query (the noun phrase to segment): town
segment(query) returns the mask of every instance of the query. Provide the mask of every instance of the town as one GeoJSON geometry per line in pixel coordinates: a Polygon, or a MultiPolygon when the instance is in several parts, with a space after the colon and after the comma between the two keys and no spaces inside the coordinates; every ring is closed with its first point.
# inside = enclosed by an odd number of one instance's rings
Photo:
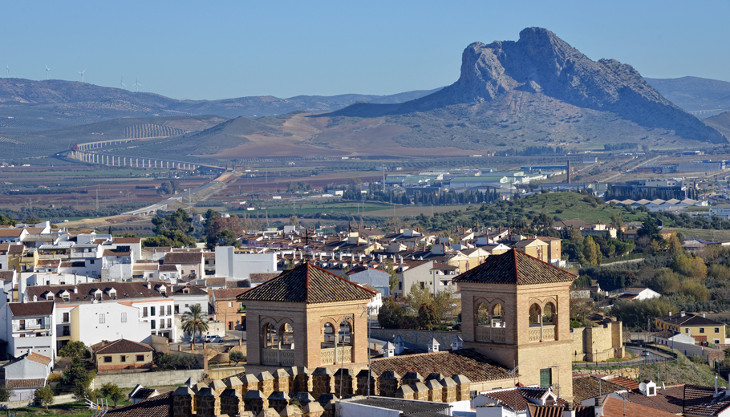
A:
{"type": "MultiPolygon", "coordinates": [[[[730,257],[721,242],[679,241],[676,231],[656,225],[670,223],[664,212],[643,210],[644,222],[628,221],[633,206],[610,206],[627,216],[626,222],[601,222],[534,220],[529,226],[501,228],[456,226],[447,233],[431,232],[423,226],[396,229],[359,223],[340,230],[291,224],[244,231],[242,217],[221,213],[158,212],[152,219],[157,235],[145,238],[88,231],[71,232],[47,221],[31,224],[4,219],[0,232],[0,267],[3,284],[0,336],[5,350],[4,391],[10,404],[83,400],[109,415],[131,415],[149,407],[169,415],[256,415],[262,412],[313,416],[368,412],[373,407],[408,414],[417,400],[440,414],[474,413],[479,416],[537,416],[557,412],[573,415],[607,415],[605,411],[619,406],[649,415],[719,415],[730,403],[724,395],[726,323],[706,316],[711,296],[694,287],[695,279],[720,275],[699,256],[730,257]],[[669,256],[663,271],[641,280],[641,264],[656,264],[669,256]],[[694,367],[682,377],[665,371],[667,367],[694,367]],[[670,310],[673,305],[689,306],[694,295],[696,311],[670,310]],[[132,402],[122,407],[111,407],[108,400],[132,402]]],[[[572,195],[596,211],[610,205],[587,194],[542,192],[521,200],[535,205],[544,199],[571,201],[572,195]]]]}

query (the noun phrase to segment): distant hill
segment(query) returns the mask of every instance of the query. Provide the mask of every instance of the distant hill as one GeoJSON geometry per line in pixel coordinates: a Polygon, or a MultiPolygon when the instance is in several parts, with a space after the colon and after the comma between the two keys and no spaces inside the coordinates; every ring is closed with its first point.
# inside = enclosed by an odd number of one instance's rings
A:
{"type": "Polygon", "coordinates": [[[727,111],[708,118],[704,120],[706,124],[714,128],[725,135],[726,137],[730,137],[730,111],[727,111]]]}
{"type": "Polygon", "coordinates": [[[212,115],[228,118],[245,117],[254,118],[284,114],[298,111],[317,112],[327,112],[336,110],[357,102],[398,103],[427,95],[435,90],[415,91],[383,96],[351,94],[331,96],[298,96],[290,98],[278,98],[270,96],[256,96],[217,100],[177,100],[151,93],[138,93],[123,89],[104,87],[79,82],[56,80],[35,81],[15,78],[1,78],[0,83],[0,132],[13,132],[50,129],[126,117],[152,117],[212,115]]]}
{"type": "Polygon", "coordinates": [[[673,79],[658,79],[646,78],[647,82],[669,100],[686,111],[700,118],[705,118],[716,115],[725,111],[730,111],[730,82],[689,76],[673,79]]]}
{"type": "Polygon", "coordinates": [[[461,77],[453,84],[427,96],[403,103],[390,105],[368,104],[357,104],[335,112],[331,116],[369,117],[411,115],[426,113],[419,118],[433,120],[432,114],[444,120],[443,112],[449,113],[452,119],[477,123],[485,126],[507,122],[513,129],[523,131],[514,140],[529,134],[528,139],[538,140],[539,130],[544,131],[543,136],[564,135],[564,120],[549,122],[535,127],[536,120],[528,120],[531,115],[555,113],[555,119],[566,118],[573,112],[579,120],[568,122],[583,124],[583,134],[573,129],[573,134],[604,136],[612,119],[637,125],[656,134],[671,134],[686,139],[715,143],[726,142],[724,137],[672,103],[651,87],[632,66],[608,59],[593,61],[548,30],[541,28],[528,28],[521,31],[519,41],[497,41],[487,45],[479,42],[469,45],[462,54],[461,77]],[[596,126],[586,124],[584,110],[591,110],[596,126]]]}
{"type": "Polygon", "coordinates": [[[510,152],[561,147],[574,150],[603,149],[605,144],[627,144],[657,148],[699,147],[728,142],[723,135],[673,104],[654,89],[630,66],[614,60],[593,61],[546,29],[530,28],[521,31],[519,41],[498,41],[488,45],[479,42],[469,45],[462,54],[461,77],[453,84],[431,94],[405,102],[388,104],[358,103],[330,113],[314,115],[296,114],[281,116],[258,132],[250,132],[250,123],[228,124],[181,138],[175,145],[179,151],[223,159],[259,156],[347,155],[429,156],[460,155],[487,152],[510,152]],[[222,152],[220,145],[222,140],[233,146],[222,152]]]}

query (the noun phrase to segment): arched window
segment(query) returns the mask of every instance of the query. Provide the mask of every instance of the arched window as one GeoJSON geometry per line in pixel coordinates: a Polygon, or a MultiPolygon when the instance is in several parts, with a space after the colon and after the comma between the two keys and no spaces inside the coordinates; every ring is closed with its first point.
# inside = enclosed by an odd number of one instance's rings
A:
{"type": "Polygon", "coordinates": [[[268,348],[274,348],[279,347],[279,336],[275,327],[271,323],[266,323],[263,327],[262,331],[262,335],[264,340],[263,347],[268,348]]]}
{"type": "Polygon", "coordinates": [[[349,321],[342,321],[340,324],[338,344],[352,345],[351,328],[349,321]]]}
{"type": "Polygon", "coordinates": [[[529,313],[529,322],[531,326],[535,325],[539,325],[541,321],[541,309],[539,305],[537,304],[533,304],[530,306],[529,313]]]}
{"type": "Polygon", "coordinates": [[[543,324],[554,324],[556,320],[556,310],[555,306],[552,302],[548,302],[545,306],[544,308],[543,315],[543,324]]]}
{"type": "Polygon", "coordinates": [[[482,326],[486,326],[490,325],[490,319],[489,310],[486,304],[480,303],[477,307],[476,312],[477,324],[482,326]]]}
{"type": "Polygon", "coordinates": [[[294,335],[293,328],[290,323],[285,323],[280,326],[279,330],[279,334],[281,339],[281,348],[286,349],[294,349],[294,335]]]}
{"type": "Polygon", "coordinates": [[[491,322],[492,327],[504,327],[503,312],[502,305],[498,303],[494,305],[492,309],[491,322]]]}
{"type": "Polygon", "coordinates": [[[336,336],[334,327],[331,323],[327,322],[323,325],[322,344],[322,348],[332,347],[335,346],[335,336],[336,336]]]}

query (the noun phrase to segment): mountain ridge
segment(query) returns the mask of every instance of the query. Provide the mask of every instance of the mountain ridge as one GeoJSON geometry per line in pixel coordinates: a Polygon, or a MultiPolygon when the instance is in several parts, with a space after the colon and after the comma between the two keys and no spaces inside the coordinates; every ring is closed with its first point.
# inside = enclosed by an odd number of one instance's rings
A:
{"type": "Polygon", "coordinates": [[[676,106],[649,85],[633,67],[612,59],[593,61],[545,28],[526,28],[520,32],[519,41],[496,41],[489,44],[475,42],[466,47],[462,55],[460,77],[456,82],[432,94],[399,104],[388,105],[372,104],[358,104],[333,112],[334,116],[372,117],[429,111],[449,105],[492,102],[515,91],[520,91],[544,95],[578,107],[600,111],[607,111],[648,128],[665,128],[674,130],[681,137],[714,143],[726,142],[726,137],[676,106]]]}

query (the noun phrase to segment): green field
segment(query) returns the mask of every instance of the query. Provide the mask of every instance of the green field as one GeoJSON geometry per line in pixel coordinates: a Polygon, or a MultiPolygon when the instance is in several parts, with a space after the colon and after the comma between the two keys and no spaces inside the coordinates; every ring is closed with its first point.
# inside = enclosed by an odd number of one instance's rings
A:
{"type": "Polygon", "coordinates": [[[690,238],[694,238],[703,240],[714,241],[730,241],[730,230],[697,229],[683,228],[667,227],[666,230],[675,231],[682,234],[685,239],[690,238]]]}

